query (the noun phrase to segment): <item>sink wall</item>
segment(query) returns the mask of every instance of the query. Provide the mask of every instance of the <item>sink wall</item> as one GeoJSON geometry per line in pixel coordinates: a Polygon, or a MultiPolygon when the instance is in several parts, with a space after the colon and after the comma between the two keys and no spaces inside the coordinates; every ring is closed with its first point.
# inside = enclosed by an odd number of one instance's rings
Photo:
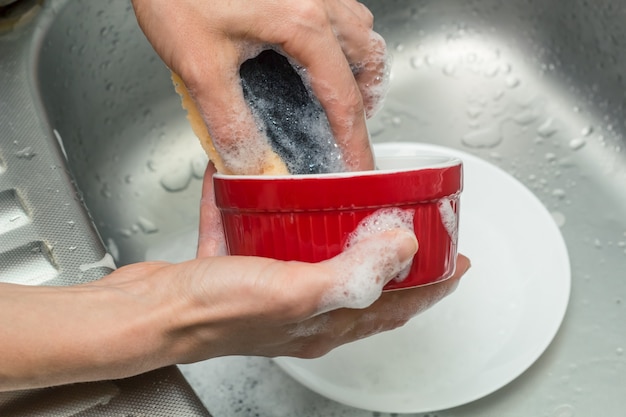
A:
{"type": "MultiPolygon", "coordinates": [[[[375,14],[377,29],[386,38],[393,60],[391,89],[384,109],[369,123],[373,141],[424,141],[464,149],[497,164],[527,185],[553,214],[567,242],[573,269],[573,288],[569,310],[559,334],[547,352],[525,374],[495,394],[464,407],[436,413],[439,417],[526,415],[549,416],[616,415],[626,403],[622,395],[626,342],[624,302],[626,295],[626,161],[624,76],[626,72],[626,6],[620,1],[493,0],[461,1],[382,0],[365,2],[375,14]]],[[[201,172],[206,160],[185,119],[167,70],[140,33],[127,0],[106,2],[72,1],[58,13],[36,53],[38,90],[51,128],[56,129],[64,144],[69,167],[106,246],[121,264],[157,258],[175,261],[193,257],[201,172]]],[[[373,413],[345,407],[324,399],[293,382],[265,358],[223,358],[181,368],[198,394],[215,416],[286,415],[369,416],[373,413]]]]}
{"type": "MultiPolygon", "coordinates": [[[[145,260],[148,247],[161,247],[159,243],[175,241],[181,233],[186,236],[197,228],[201,178],[206,161],[203,151],[188,125],[178,97],[173,89],[169,71],[154,52],[138,27],[129,2],[121,1],[95,3],[87,1],[73,1],[56,18],[42,44],[38,65],[38,78],[41,96],[50,123],[62,138],[68,159],[68,164],[104,242],[120,265],[145,260]]],[[[194,257],[194,251],[192,247],[183,257],[194,257]]]]}

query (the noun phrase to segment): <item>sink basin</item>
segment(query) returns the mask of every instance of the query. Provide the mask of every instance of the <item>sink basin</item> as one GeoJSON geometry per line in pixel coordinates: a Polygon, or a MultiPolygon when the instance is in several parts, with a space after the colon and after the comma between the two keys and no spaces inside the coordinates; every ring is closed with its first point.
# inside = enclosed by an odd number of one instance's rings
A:
{"type": "MultiPolygon", "coordinates": [[[[566,240],[572,261],[573,289],[569,310],[558,336],[544,355],[522,376],[494,394],[457,409],[437,412],[437,416],[572,415],[617,415],[624,405],[622,376],[626,368],[626,314],[626,122],[625,80],[626,74],[626,6],[622,1],[490,0],[463,1],[365,0],[375,15],[377,30],[386,38],[393,59],[391,88],[384,108],[369,124],[373,142],[422,141],[462,149],[488,160],[512,174],[532,190],[553,215],[566,240]]],[[[47,6],[47,21],[33,43],[36,92],[45,114],[45,123],[63,143],[68,167],[104,245],[120,265],[151,259],[178,261],[194,257],[202,172],[207,160],[185,118],[166,69],[139,30],[127,0],[113,0],[106,3],[83,1],[51,1],[47,6]]],[[[267,358],[221,358],[180,368],[206,407],[215,415],[244,416],[324,415],[371,416],[371,412],[354,409],[327,400],[294,383],[267,358]]]]}

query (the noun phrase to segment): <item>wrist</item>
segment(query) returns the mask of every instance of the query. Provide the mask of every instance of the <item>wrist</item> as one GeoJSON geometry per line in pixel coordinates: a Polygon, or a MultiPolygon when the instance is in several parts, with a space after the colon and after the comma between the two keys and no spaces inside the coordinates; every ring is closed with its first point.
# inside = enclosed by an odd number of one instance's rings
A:
{"type": "Polygon", "coordinates": [[[69,383],[122,378],[152,370],[172,363],[170,333],[171,318],[176,306],[168,304],[159,287],[159,283],[152,282],[151,275],[163,266],[152,264],[123,268],[100,281],[90,284],[71,287],[29,287],[6,284],[0,284],[0,339],[10,343],[0,343],[0,391],[42,387],[69,383]]]}

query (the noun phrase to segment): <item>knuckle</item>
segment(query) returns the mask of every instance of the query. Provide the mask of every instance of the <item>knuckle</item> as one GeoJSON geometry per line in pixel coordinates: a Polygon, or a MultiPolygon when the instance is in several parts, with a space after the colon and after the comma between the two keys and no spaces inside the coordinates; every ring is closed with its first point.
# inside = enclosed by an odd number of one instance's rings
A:
{"type": "Polygon", "coordinates": [[[298,2],[294,2],[295,14],[298,20],[300,20],[314,24],[322,24],[328,22],[328,16],[325,9],[318,0],[299,0],[298,2]]]}
{"type": "Polygon", "coordinates": [[[369,10],[369,8],[362,3],[358,3],[363,10],[362,17],[364,25],[368,27],[370,29],[372,29],[374,25],[374,17],[373,13],[369,10]]]}
{"type": "Polygon", "coordinates": [[[310,343],[305,346],[298,352],[297,357],[304,359],[314,359],[323,356],[332,350],[335,346],[326,343],[322,343],[314,342],[315,343],[310,343]]]}
{"type": "Polygon", "coordinates": [[[276,293],[281,293],[280,297],[275,298],[273,308],[285,322],[294,322],[303,320],[312,316],[317,313],[320,305],[321,297],[317,293],[318,284],[313,286],[310,283],[320,283],[327,279],[324,271],[319,268],[311,267],[309,265],[296,262],[286,262],[276,265],[281,269],[280,273],[283,279],[278,280],[276,285],[282,287],[276,289],[276,293]]]}
{"type": "Polygon", "coordinates": [[[344,108],[345,114],[358,116],[359,117],[363,114],[364,108],[364,104],[362,95],[358,87],[355,85],[347,91],[345,95],[341,100],[340,105],[344,108]]]}
{"type": "Polygon", "coordinates": [[[358,89],[353,89],[349,95],[345,98],[344,105],[348,114],[353,115],[358,119],[359,118],[364,117],[365,107],[363,98],[361,94],[358,89]]]}

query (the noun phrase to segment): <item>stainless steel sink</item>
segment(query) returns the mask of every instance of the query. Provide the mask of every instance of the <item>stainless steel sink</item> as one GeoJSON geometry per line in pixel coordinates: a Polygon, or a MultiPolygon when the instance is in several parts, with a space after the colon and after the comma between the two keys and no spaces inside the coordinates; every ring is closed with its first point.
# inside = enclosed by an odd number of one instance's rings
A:
{"type": "MultiPolygon", "coordinates": [[[[391,89],[384,109],[369,123],[373,141],[416,141],[436,143],[469,151],[505,169],[529,187],[553,214],[566,240],[572,261],[573,287],[569,310],[558,336],[544,355],[522,376],[498,392],[460,408],[429,414],[440,416],[473,416],[536,415],[541,416],[618,415],[625,405],[622,380],[626,364],[626,144],[626,95],[626,4],[622,1],[490,0],[460,1],[365,0],[375,15],[377,30],[385,37],[393,57],[391,89]]],[[[13,95],[0,94],[0,108],[22,104],[39,110],[40,141],[56,149],[57,138],[63,145],[70,176],[63,177],[71,189],[74,182],[96,227],[83,222],[97,260],[106,248],[120,265],[155,258],[178,261],[194,256],[201,178],[206,159],[186,120],[166,69],[140,33],[127,0],[112,0],[108,2],[49,0],[31,27],[16,38],[23,43],[29,103],[11,103],[13,95]]],[[[180,368],[206,407],[216,416],[372,416],[371,412],[349,408],[327,400],[295,383],[266,358],[221,358],[180,368]]],[[[0,112],[0,178],[11,171],[13,145],[5,139],[20,120],[18,112],[10,119],[0,112]]],[[[56,222],[57,230],[67,230],[66,218],[56,222]]],[[[0,194],[0,203],[11,200],[8,194],[0,194]]],[[[63,274],[56,280],[73,282],[63,274]]],[[[0,47],[12,41],[0,38],[0,47]]]]}

